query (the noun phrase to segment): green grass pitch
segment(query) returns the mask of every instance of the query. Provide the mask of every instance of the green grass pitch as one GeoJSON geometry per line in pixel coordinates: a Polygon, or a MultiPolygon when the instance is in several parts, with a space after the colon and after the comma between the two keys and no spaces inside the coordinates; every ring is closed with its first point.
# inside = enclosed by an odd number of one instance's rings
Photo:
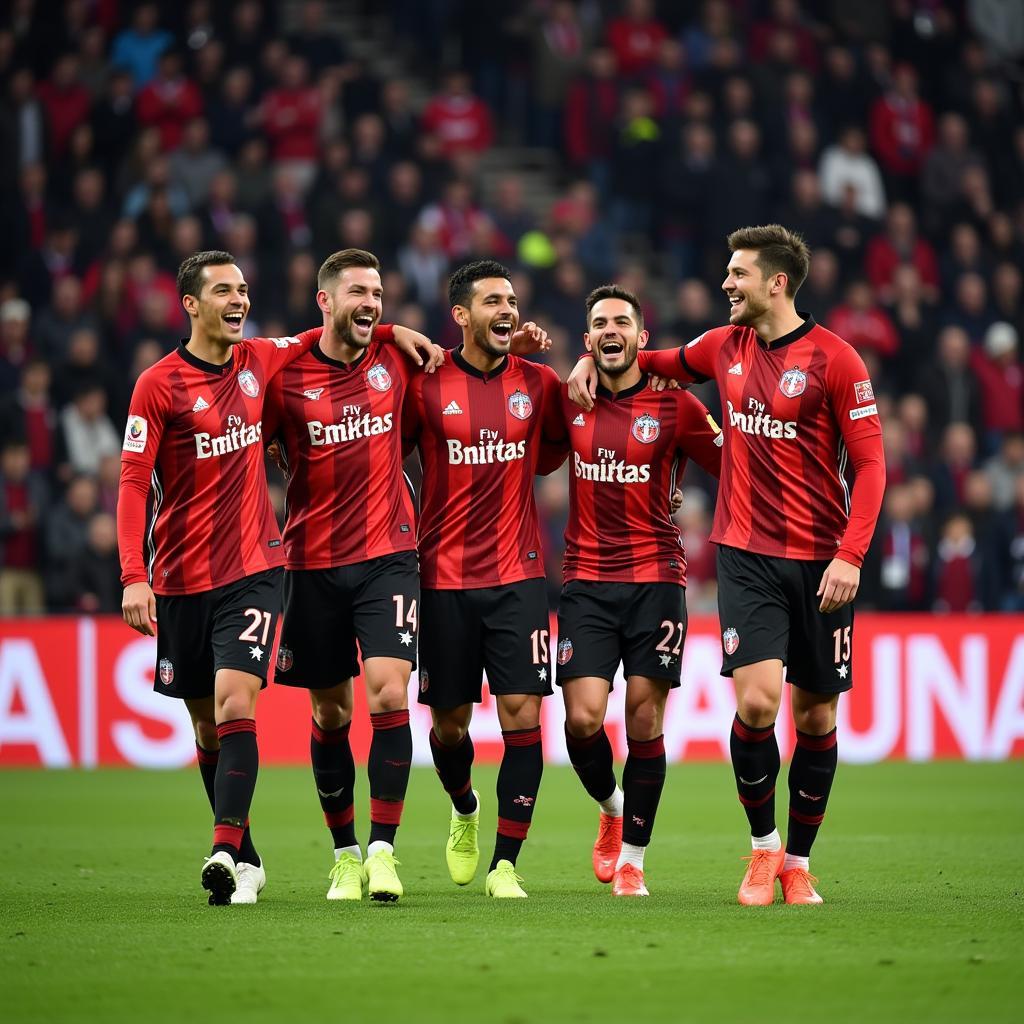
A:
{"type": "MultiPolygon", "coordinates": [[[[442,859],[448,806],[430,769],[415,769],[397,849],[407,896],[396,905],[326,903],[330,849],[307,769],[263,769],[253,811],[254,837],[267,865],[269,884],[258,907],[209,908],[197,881],[210,827],[197,772],[0,773],[0,1020],[41,1022],[316,1021],[574,1022],[721,1021],[991,1022],[1020,1020],[1024,813],[1022,763],[841,766],[812,866],[827,904],[818,908],[741,908],[734,902],[745,844],[743,821],[727,765],[679,765],[670,774],[647,863],[650,900],[618,901],[592,878],[588,860],[597,816],[570,769],[547,769],[531,834],[519,864],[531,899],[499,903],[485,899],[482,886],[495,817],[494,768],[477,768],[474,784],[483,792],[482,865],[476,881],[462,890],[449,883],[442,859]]],[[[366,777],[361,775],[357,812],[365,840],[366,777]]]]}

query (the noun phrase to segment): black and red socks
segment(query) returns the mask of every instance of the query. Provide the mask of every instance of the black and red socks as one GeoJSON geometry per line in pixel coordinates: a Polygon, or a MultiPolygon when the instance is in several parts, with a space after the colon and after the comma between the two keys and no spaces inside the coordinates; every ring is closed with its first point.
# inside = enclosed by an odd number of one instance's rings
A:
{"type": "Polygon", "coordinates": [[[331,833],[335,850],[357,846],[354,823],[354,799],[355,765],[349,741],[350,722],[337,729],[323,729],[313,719],[311,731],[310,752],[313,775],[325,822],[331,833]]]}
{"type": "Polygon", "coordinates": [[[773,723],[767,727],[755,728],[748,726],[736,715],[733,721],[730,743],[731,757],[739,799],[747,815],[753,837],[763,837],[772,834],[776,828],[774,794],[780,766],[780,756],[773,723]]]}
{"type": "Polygon", "coordinates": [[[787,855],[807,858],[824,817],[830,791],[834,779],[838,758],[837,735],[834,727],[828,734],[816,736],[797,731],[796,742],[789,773],[790,804],[789,809],[789,827],[786,848],[787,855]]]}
{"type": "Polygon", "coordinates": [[[543,757],[541,739],[541,730],[539,726],[527,729],[503,731],[504,752],[497,779],[498,818],[495,850],[488,870],[494,870],[499,860],[508,860],[514,865],[530,827],[543,770],[543,757]]]}
{"type": "Polygon", "coordinates": [[[565,734],[567,750],[571,764],[589,796],[599,803],[606,801],[615,791],[616,785],[613,763],[613,750],[603,725],[590,736],[580,738],[571,734],[566,726],[565,734]]]}
{"type": "Polygon", "coordinates": [[[412,754],[412,741],[408,709],[370,714],[372,736],[368,759],[368,771],[371,826],[369,844],[384,842],[393,846],[397,829],[400,822],[409,779],[412,754]]]}
{"type": "Polygon", "coordinates": [[[476,809],[477,803],[472,791],[471,770],[474,757],[474,747],[468,731],[457,744],[450,746],[443,744],[432,728],[429,735],[431,753],[437,774],[443,787],[448,794],[457,813],[464,815],[472,814],[476,809]]]}
{"type": "Polygon", "coordinates": [[[258,772],[258,751],[255,719],[237,719],[217,724],[217,730],[220,747],[214,779],[214,833],[212,853],[226,852],[235,860],[240,859],[240,850],[247,823],[258,772]]]}

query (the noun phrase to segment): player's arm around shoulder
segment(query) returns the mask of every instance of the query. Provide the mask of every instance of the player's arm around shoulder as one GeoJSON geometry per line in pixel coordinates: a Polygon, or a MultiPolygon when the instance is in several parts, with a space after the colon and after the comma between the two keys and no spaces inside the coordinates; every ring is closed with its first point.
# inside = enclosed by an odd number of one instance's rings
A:
{"type": "Polygon", "coordinates": [[[323,333],[323,326],[318,326],[294,336],[271,338],[260,337],[248,339],[241,343],[261,365],[268,380],[274,377],[285,367],[308,352],[316,345],[323,333]]]}
{"type": "Polygon", "coordinates": [[[720,478],[724,438],[724,434],[708,409],[701,401],[687,391],[670,392],[671,400],[675,401],[679,409],[680,434],[678,441],[680,449],[716,479],[720,478]]]}
{"type": "Polygon", "coordinates": [[[421,368],[427,373],[434,373],[445,361],[445,350],[431,341],[427,336],[403,325],[378,325],[374,332],[374,339],[394,344],[413,364],[421,368]]]}
{"type": "Polygon", "coordinates": [[[536,474],[547,476],[558,468],[565,462],[570,450],[568,427],[570,420],[567,414],[567,388],[562,383],[553,369],[545,365],[540,367],[542,373],[543,395],[543,411],[541,447],[536,474]]]}

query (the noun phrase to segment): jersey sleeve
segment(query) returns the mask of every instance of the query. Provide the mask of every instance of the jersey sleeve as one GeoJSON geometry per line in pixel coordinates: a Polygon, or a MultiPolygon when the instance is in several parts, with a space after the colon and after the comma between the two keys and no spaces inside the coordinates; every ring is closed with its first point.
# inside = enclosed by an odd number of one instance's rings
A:
{"type": "Polygon", "coordinates": [[[718,353],[725,339],[725,333],[718,328],[704,333],[681,348],[654,351],[642,350],[638,353],[638,364],[643,371],[687,383],[701,383],[714,378],[718,353]]]}
{"type": "Polygon", "coordinates": [[[259,338],[251,339],[246,343],[264,368],[268,379],[276,375],[286,366],[313,348],[324,332],[321,326],[303,332],[297,336],[280,338],[259,338]]]}
{"type": "Polygon", "coordinates": [[[162,439],[168,413],[167,388],[156,374],[147,371],[137,381],[130,403],[123,444],[117,508],[117,531],[122,583],[126,586],[132,583],[148,581],[148,573],[143,555],[144,539],[146,531],[146,504],[157,455],[162,439]]]}
{"type": "Polygon", "coordinates": [[[878,520],[885,489],[885,466],[880,422],[871,382],[862,359],[852,347],[846,345],[831,362],[826,373],[826,382],[832,407],[854,471],[854,483],[851,495],[849,520],[836,556],[857,566],[862,564],[878,520]]]}
{"type": "Polygon", "coordinates": [[[283,420],[283,375],[279,374],[269,380],[263,408],[262,431],[263,440],[267,445],[276,438],[280,431],[283,420]]]}
{"type": "Polygon", "coordinates": [[[567,389],[560,381],[556,373],[549,367],[543,365],[544,406],[541,445],[537,468],[538,475],[548,475],[562,465],[569,452],[569,441],[563,402],[563,394],[567,394],[567,389]]]}
{"type": "Polygon", "coordinates": [[[693,460],[716,479],[720,478],[721,472],[722,449],[724,440],[723,434],[708,409],[695,397],[687,392],[680,392],[678,396],[681,411],[678,447],[688,458],[693,460]]]}

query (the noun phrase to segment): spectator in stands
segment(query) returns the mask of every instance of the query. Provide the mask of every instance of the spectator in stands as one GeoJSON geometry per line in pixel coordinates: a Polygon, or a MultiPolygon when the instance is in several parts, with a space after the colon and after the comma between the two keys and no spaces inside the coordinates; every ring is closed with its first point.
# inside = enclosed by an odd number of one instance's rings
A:
{"type": "Polygon", "coordinates": [[[183,187],[188,197],[190,208],[195,209],[207,201],[211,179],[227,167],[226,159],[218,144],[211,144],[210,126],[203,117],[195,117],[185,124],[180,145],[169,157],[168,166],[171,179],[183,187]]]}
{"type": "Polygon", "coordinates": [[[882,217],[886,208],[885,190],[877,163],[867,151],[864,130],[857,125],[848,125],[840,130],[838,141],[824,150],[819,167],[822,193],[826,202],[835,207],[840,207],[844,202],[848,189],[853,189],[853,206],[860,215],[876,220],[882,217]]]}
{"type": "Polygon", "coordinates": [[[59,279],[54,287],[52,304],[40,311],[33,326],[33,341],[37,354],[55,365],[64,361],[68,353],[69,342],[74,332],[82,328],[97,330],[99,325],[96,316],[88,308],[83,300],[83,291],[80,279],[72,274],[59,279]]]}
{"type": "Polygon", "coordinates": [[[870,127],[872,147],[886,176],[888,193],[893,197],[916,200],[919,174],[934,143],[935,133],[934,113],[930,105],[919,96],[917,71],[910,65],[903,63],[894,68],[890,89],[875,101],[870,114],[870,127]]]}
{"type": "Polygon", "coordinates": [[[136,116],[132,77],[127,71],[111,68],[103,92],[96,100],[92,110],[91,121],[97,157],[102,166],[108,181],[113,181],[114,174],[131,147],[138,126],[136,116]]]}
{"type": "Polygon", "coordinates": [[[493,141],[494,129],[490,112],[485,103],[472,93],[469,77],[461,72],[452,72],[445,76],[441,91],[430,99],[423,111],[420,127],[425,134],[435,136],[440,144],[442,154],[448,158],[463,150],[478,153],[488,148],[493,141]]]}
{"type": "Polygon", "coordinates": [[[973,468],[977,453],[976,433],[968,424],[953,422],[943,432],[938,456],[932,470],[932,478],[935,489],[935,508],[941,514],[949,514],[963,504],[966,479],[973,468]]]}
{"type": "Polygon", "coordinates": [[[31,470],[47,475],[59,464],[61,451],[57,435],[57,416],[50,397],[52,373],[49,363],[39,358],[32,358],[23,366],[19,388],[0,399],[0,438],[21,440],[27,445],[31,470]]]}
{"type": "Polygon", "coordinates": [[[48,555],[45,581],[48,606],[54,610],[69,610],[74,604],[73,582],[70,577],[70,567],[80,551],[87,545],[88,523],[97,510],[97,484],[91,476],[79,475],[71,478],[63,497],[50,512],[47,522],[46,545],[48,555]]]}
{"type": "Polygon", "coordinates": [[[610,183],[611,138],[607,129],[618,117],[620,86],[616,74],[615,55],[611,50],[599,47],[592,50],[587,60],[587,70],[572,83],[568,93],[564,121],[565,151],[573,171],[585,173],[601,191],[603,197],[607,193],[610,183]]]}
{"type": "Polygon", "coordinates": [[[1021,482],[1024,478],[1024,433],[1010,433],[1005,435],[998,453],[989,458],[985,464],[984,469],[992,483],[993,502],[996,508],[1004,511],[1012,508],[1020,490],[1021,482]]]}
{"type": "Polygon", "coordinates": [[[65,154],[72,131],[79,125],[87,121],[92,103],[92,95],[79,79],[79,64],[77,56],[72,53],[63,53],[58,56],[51,70],[50,77],[38,85],[36,92],[47,114],[49,152],[53,158],[59,159],[65,154]]]}
{"type": "Polygon", "coordinates": [[[981,597],[981,577],[984,571],[975,538],[970,518],[963,513],[955,513],[948,518],[943,526],[935,557],[933,589],[934,597],[932,607],[935,612],[956,613],[981,611],[984,607],[981,597]]]}
{"type": "Polygon", "coordinates": [[[29,325],[31,314],[31,306],[21,298],[9,298],[0,305],[0,394],[8,394],[15,389],[23,369],[30,357],[32,348],[29,339],[29,325]]]}
{"type": "Polygon", "coordinates": [[[270,157],[277,170],[287,172],[294,182],[299,195],[304,195],[313,181],[320,144],[320,129],[323,112],[319,91],[309,80],[308,64],[302,56],[286,56],[282,65],[278,87],[271,89],[264,97],[259,111],[260,123],[270,145],[270,157]]]}
{"type": "Polygon", "coordinates": [[[893,359],[898,353],[900,342],[899,336],[891,319],[882,307],[877,303],[871,286],[867,281],[859,280],[850,283],[846,290],[844,303],[834,308],[829,314],[825,325],[861,352],[870,351],[885,360],[893,359]]]}
{"type": "Polygon", "coordinates": [[[120,437],[106,413],[107,402],[106,393],[102,385],[98,383],[84,383],[72,401],[62,412],[60,417],[64,441],[72,470],[77,473],[94,474],[98,471],[99,463],[103,456],[116,453],[120,450],[120,437]]]}
{"type": "Polygon", "coordinates": [[[191,119],[200,116],[203,110],[202,97],[197,85],[184,75],[182,56],[172,49],[159,56],[157,75],[137,94],[137,115],[140,125],[155,127],[159,131],[161,148],[165,153],[174,150],[181,142],[185,124],[191,119]]]}
{"type": "Polygon", "coordinates": [[[0,452],[0,616],[24,614],[42,614],[45,609],[45,597],[42,577],[39,570],[44,554],[42,529],[43,517],[49,504],[49,491],[42,473],[32,469],[28,445],[21,439],[8,439],[0,452]]]}
{"type": "Polygon", "coordinates": [[[928,577],[929,555],[928,545],[917,521],[913,492],[908,484],[898,484],[887,488],[882,515],[873,545],[878,553],[877,605],[881,611],[923,611],[926,606],[929,582],[928,577]]]}
{"type": "Polygon", "coordinates": [[[926,223],[931,232],[940,228],[948,221],[948,211],[959,197],[961,180],[964,172],[967,168],[981,161],[981,156],[971,145],[968,125],[963,115],[950,110],[939,119],[937,143],[928,155],[922,171],[921,192],[927,213],[926,223]]]}
{"type": "Polygon", "coordinates": [[[173,44],[173,36],[159,27],[159,12],[157,3],[147,3],[139,4],[133,16],[131,28],[125,29],[114,38],[111,51],[111,62],[117,67],[123,68],[130,73],[137,89],[141,89],[156,75],[159,56],[173,44]]]}
{"type": "Polygon", "coordinates": [[[977,345],[981,344],[988,328],[995,318],[988,300],[987,286],[986,281],[980,274],[969,272],[960,275],[954,283],[950,302],[942,313],[942,323],[960,326],[966,333],[972,344],[977,345]]]}
{"type": "Polygon", "coordinates": [[[927,404],[930,424],[935,436],[940,436],[951,423],[967,424],[975,430],[981,427],[981,393],[979,384],[970,364],[971,341],[961,328],[951,324],[939,333],[937,358],[919,369],[919,389],[927,404]]]}
{"type": "Polygon", "coordinates": [[[995,451],[1004,433],[1024,433],[1024,375],[1019,356],[1019,339],[1016,329],[1009,323],[995,322],[986,330],[983,347],[972,350],[972,365],[980,385],[983,409],[983,423],[987,433],[985,446],[988,451],[995,451]]]}
{"type": "Polygon", "coordinates": [[[678,146],[669,143],[661,161],[658,197],[658,208],[662,243],[672,257],[676,276],[683,278],[700,273],[708,240],[708,215],[711,197],[717,186],[716,136],[708,125],[692,121],[678,135],[678,146]]]}
{"type": "Polygon", "coordinates": [[[550,148],[558,148],[562,136],[562,116],[570,84],[583,68],[589,41],[586,30],[576,5],[570,0],[556,0],[535,21],[530,36],[532,84],[532,98],[535,109],[535,126],[531,142],[550,148]]]}
{"type": "Polygon", "coordinates": [[[893,368],[902,388],[917,387],[918,375],[922,367],[935,359],[935,324],[934,307],[924,301],[918,270],[911,264],[901,264],[893,274],[890,301],[887,308],[900,340],[900,348],[893,368]]]}
{"type": "Polygon", "coordinates": [[[86,543],[73,557],[69,567],[70,588],[78,610],[92,614],[109,614],[120,612],[122,591],[120,564],[117,547],[116,521],[109,512],[99,511],[90,517],[87,527],[86,543]]]}
{"type": "Polygon", "coordinates": [[[652,0],[623,0],[621,15],[609,22],[606,34],[606,42],[614,55],[618,74],[626,80],[640,80],[654,68],[661,41],[667,37],[667,31],[663,23],[657,18],[652,0]]]}
{"type": "Polygon", "coordinates": [[[897,268],[904,264],[913,265],[918,273],[922,288],[922,297],[930,301],[937,297],[939,284],[939,271],[935,251],[928,241],[918,234],[915,213],[910,205],[901,202],[892,204],[886,216],[884,233],[875,236],[868,244],[866,256],[866,267],[868,278],[883,302],[891,302],[893,295],[893,277],[897,268]]]}

